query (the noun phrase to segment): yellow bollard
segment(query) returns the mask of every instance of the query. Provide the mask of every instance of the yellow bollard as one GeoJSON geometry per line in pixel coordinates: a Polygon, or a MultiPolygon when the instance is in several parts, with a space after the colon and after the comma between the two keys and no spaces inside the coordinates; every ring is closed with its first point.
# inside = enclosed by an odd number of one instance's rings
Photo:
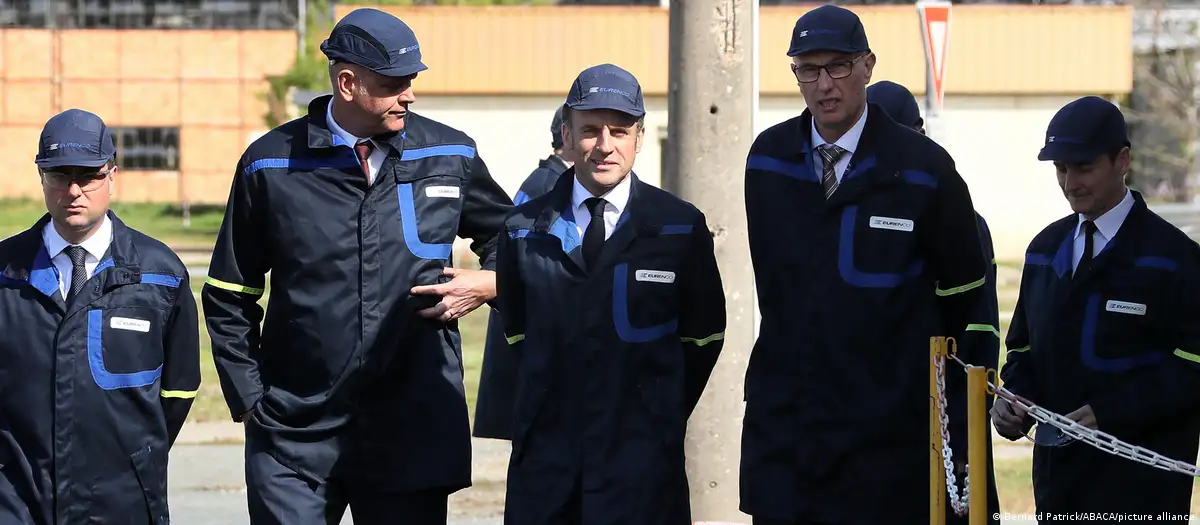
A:
{"type": "Polygon", "coordinates": [[[987,369],[977,366],[972,366],[967,370],[968,422],[968,475],[971,491],[969,503],[969,525],[982,525],[988,523],[987,508],[987,479],[986,458],[987,450],[986,433],[989,429],[986,421],[987,369]]]}
{"type": "Polygon", "coordinates": [[[946,357],[946,339],[942,337],[932,337],[930,341],[930,395],[929,426],[930,452],[930,525],[945,525],[946,519],[945,513],[947,493],[946,482],[946,477],[942,452],[941,415],[938,400],[937,382],[939,381],[935,362],[946,357]]]}

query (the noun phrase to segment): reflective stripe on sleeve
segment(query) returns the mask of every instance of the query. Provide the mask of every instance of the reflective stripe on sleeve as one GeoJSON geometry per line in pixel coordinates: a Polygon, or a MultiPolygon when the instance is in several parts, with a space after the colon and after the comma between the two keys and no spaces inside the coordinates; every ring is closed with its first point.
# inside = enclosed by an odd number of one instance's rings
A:
{"type": "Polygon", "coordinates": [[[166,390],[162,390],[160,393],[161,397],[166,398],[171,398],[190,399],[196,397],[198,391],[186,391],[166,390]]]}
{"type": "Polygon", "coordinates": [[[683,343],[692,343],[698,346],[703,346],[711,342],[724,339],[724,332],[719,332],[703,338],[680,337],[683,343]]]}
{"type": "Polygon", "coordinates": [[[1183,349],[1176,349],[1173,353],[1174,355],[1184,359],[1198,363],[1200,363],[1200,355],[1182,350],[1183,349]]]}
{"type": "Polygon", "coordinates": [[[264,294],[264,289],[260,288],[256,288],[239,285],[219,280],[210,276],[206,278],[205,283],[214,287],[239,293],[243,293],[247,294],[260,296],[264,294]]]}
{"type": "Polygon", "coordinates": [[[981,286],[985,283],[986,277],[983,277],[978,280],[964,285],[944,290],[939,288],[935,289],[935,293],[939,296],[949,296],[965,292],[981,286]]]}
{"type": "Polygon", "coordinates": [[[966,327],[966,331],[971,331],[990,332],[999,337],[1000,333],[997,327],[985,324],[970,324],[966,327]]]}
{"type": "Polygon", "coordinates": [[[507,343],[511,345],[512,344],[519,342],[525,339],[525,334],[519,334],[518,335],[507,337],[507,343]]]}

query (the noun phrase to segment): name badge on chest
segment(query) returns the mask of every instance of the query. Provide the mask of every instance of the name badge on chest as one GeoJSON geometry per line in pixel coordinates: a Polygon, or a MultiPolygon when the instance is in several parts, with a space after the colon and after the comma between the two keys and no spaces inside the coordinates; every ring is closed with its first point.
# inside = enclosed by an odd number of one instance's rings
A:
{"type": "Polygon", "coordinates": [[[871,216],[869,223],[870,228],[892,230],[897,231],[912,232],[914,228],[914,221],[908,219],[884,217],[880,216],[871,216]]]}
{"type": "Polygon", "coordinates": [[[460,188],[457,186],[430,186],[425,189],[426,197],[433,198],[451,198],[456,199],[460,197],[460,188]]]}
{"type": "Polygon", "coordinates": [[[112,317],[110,321],[110,327],[114,329],[142,332],[149,332],[151,326],[150,321],[146,320],[122,317],[112,317]]]}
{"type": "Polygon", "coordinates": [[[1144,304],[1120,301],[1110,300],[1106,304],[1106,310],[1110,312],[1142,316],[1146,314],[1147,306],[1144,304]]]}
{"type": "Polygon", "coordinates": [[[635,273],[635,280],[641,282],[668,283],[673,283],[675,280],[675,272],[670,271],[650,270],[637,270],[635,273]]]}

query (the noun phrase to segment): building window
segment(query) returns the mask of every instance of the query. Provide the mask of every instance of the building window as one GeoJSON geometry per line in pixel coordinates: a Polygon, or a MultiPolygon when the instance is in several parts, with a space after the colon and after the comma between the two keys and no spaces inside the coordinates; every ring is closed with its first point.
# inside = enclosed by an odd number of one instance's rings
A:
{"type": "Polygon", "coordinates": [[[117,164],[121,170],[174,171],[179,170],[179,127],[115,127],[111,129],[117,151],[117,164]]]}

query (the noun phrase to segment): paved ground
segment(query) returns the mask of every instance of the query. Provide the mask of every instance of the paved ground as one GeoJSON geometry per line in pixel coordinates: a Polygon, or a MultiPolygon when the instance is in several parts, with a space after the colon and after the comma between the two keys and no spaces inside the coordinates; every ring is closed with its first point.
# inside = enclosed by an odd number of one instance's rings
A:
{"type": "MultiPolygon", "coordinates": [[[[241,440],[241,426],[232,422],[186,426],[171,454],[169,477],[172,523],[176,525],[240,525],[249,523],[246,508],[242,443],[234,441],[241,440]]],[[[475,486],[451,496],[450,525],[500,525],[503,505],[504,478],[509,450],[507,443],[493,440],[475,440],[473,453],[475,486]]],[[[348,512],[341,524],[353,524],[348,512]]]]}

